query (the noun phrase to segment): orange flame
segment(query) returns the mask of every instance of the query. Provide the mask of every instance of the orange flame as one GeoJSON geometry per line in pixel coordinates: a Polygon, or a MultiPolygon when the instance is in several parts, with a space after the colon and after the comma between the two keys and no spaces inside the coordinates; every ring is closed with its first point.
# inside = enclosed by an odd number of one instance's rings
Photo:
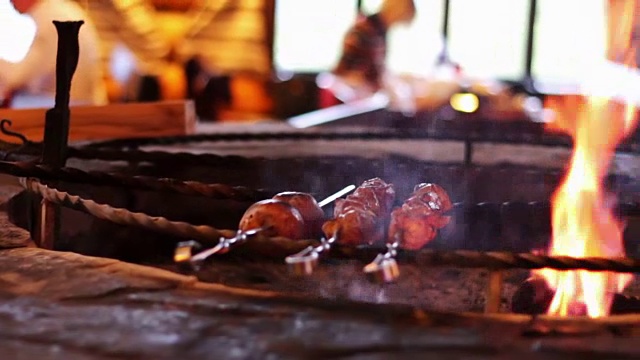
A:
{"type": "MultiPolygon", "coordinates": [[[[567,176],[552,197],[552,242],[549,254],[579,257],[617,257],[624,256],[622,233],[624,228],[615,218],[611,210],[611,196],[603,191],[603,179],[607,172],[617,145],[636,125],[635,108],[601,96],[575,96],[553,99],[547,103],[557,115],[554,121],[547,130],[567,132],[574,140],[573,154],[567,176]]],[[[632,275],[607,272],[575,271],[558,271],[550,269],[543,269],[533,272],[543,277],[556,292],[548,313],[559,316],[586,315],[590,317],[608,316],[614,293],[622,291],[632,278],[632,275]]],[[[629,35],[634,11],[635,0],[622,2],[611,0],[609,4],[609,33],[625,34],[626,43],[609,39],[609,54],[617,53],[610,48],[631,48],[629,35]],[[625,27],[628,31],[620,31],[619,26],[625,27]],[[612,18],[624,19],[616,23],[612,18]]],[[[625,57],[628,65],[633,63],[633,58],[625,57]]]]}

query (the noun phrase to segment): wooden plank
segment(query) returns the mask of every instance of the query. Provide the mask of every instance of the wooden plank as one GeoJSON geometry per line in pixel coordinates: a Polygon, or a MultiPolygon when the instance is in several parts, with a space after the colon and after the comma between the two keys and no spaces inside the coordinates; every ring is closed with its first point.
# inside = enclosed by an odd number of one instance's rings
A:
{"type": "MultiPolygon", "coordinates": [[[[180,135],[195,133],[196,117],[192,101],[185,101],[181,100],[146,103],[115,104],[103,106],[79,106],[71,108],[70,141],[102,140],[115,138],[138,137],[150,137],[180,135]]],[[[0,109],[0,119],[10,119],[13,124],[10,130],[24,134],[30,141],[41,141],[43,137],[44,123],[46,109],[0,109]]],[[[11,142],[19,142],[16,138],[0,134],[0,140],[11,142]]]]}

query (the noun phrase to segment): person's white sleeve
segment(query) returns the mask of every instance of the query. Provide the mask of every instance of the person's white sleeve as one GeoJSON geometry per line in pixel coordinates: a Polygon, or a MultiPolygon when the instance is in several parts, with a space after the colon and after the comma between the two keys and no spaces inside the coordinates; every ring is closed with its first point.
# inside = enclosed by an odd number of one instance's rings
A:
{"type": "Polygon", "coordinates": [[[55,29],[53,24],[49,24],[53,29],[43,29],[37,33],[32,45],[24,59],[17,63],[0,60],[0,93],[6,93],[20,88],[26,85],[32,80],[50,73],[55,69],[57,42],[55,29]]]}

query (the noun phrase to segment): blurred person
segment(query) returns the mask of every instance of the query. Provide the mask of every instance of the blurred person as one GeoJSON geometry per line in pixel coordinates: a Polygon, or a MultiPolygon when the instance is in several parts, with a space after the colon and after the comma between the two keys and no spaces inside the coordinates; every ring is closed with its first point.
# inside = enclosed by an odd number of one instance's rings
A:
{"type": "MultiPolygon", "coordinates": [[[[94,23],[100,38],[101,52],[102,57],[100,63],[103,69],[105,80],[109,87],[109,98],[114,101],[126,98],[130,100],[151,99],[157,97],[165,97],[160,88],[162,77],[171,67],[171,44],[165,37],[159,22],[155,16],[155,10],[151,2],[147,0],[92,0],[81,2],[94,23]],[[145,91],[145,88],[157,88],[152,91],[145,91]]],[[[174,86],[165,88],[173,90],[174,86]]]]}
{"type": "Polygon", "coordinates": [[[337,97],[344,101],[367,97],[381,90],[385,85],[387,45],[387,33],[390,28],[399,25],[409,25],[416,16],[416,8],[413,0],[384,0],[379,11],[371,15],[367,16],[360,14],[356,22],[347,32],[344,38],[342,51],[340,59],[332,73],[337,77],[334,89],[337,97]]]}
{"type": "Polygon", "coordinates": [[[84,25],[80,28],[79,39],[80,49],[78,65],[73,78],[70,96],[72,104],[104,105],[107,101],[106,90],[99,61],[100,55],[97,35],[92,23],[78,4],[69,0],[10,0],[14,8],[20,13],[30,16],[34,21],[36,28],[35,36],[30,48],[25,57],[20,62],[11,62],[4,60],[0,60],[0,98],[14,98],[13,108],[20,97],[26,98],[25,104],[17,107],[36,107],[53,106],[55,93],[55,78],[58,35],[52,21],[72,21],[85,20],[84,25]]]}
{"type": "Polygon", "coordinates": [[[188,15],[192,22],[186,28],[184,36],[188,40],[181,43],[178,49],[180,56],[184,59],[198,58],[206,70],[211,73],[227,73],[238,72],[265,77],[271,76],[270,48],[263,27],[259,26],[247,26],[247,24],[257,25],[263,20],[267,5],[264,1],[248,0],[199,0],[193,8],[192,13],[188,15]]]}

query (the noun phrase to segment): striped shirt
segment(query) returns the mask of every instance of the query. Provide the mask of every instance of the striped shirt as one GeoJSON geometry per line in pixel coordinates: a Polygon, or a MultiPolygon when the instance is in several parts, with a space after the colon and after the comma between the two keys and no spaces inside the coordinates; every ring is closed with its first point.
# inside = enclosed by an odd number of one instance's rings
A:
{"type": "Polygon", "coordinates": [[[154,17],[154,9],[147,0],[92,0],[88,1],[79,1],[85,6],[86,10],[93,21],[100,36],[102,45],[102,63],[107,68],[116,45],[122,43],[131,51],[138,61],[139,68],[145,73],[154,74],[162,69],[170,49],[169,45],[165,40],[159,24],[154,17]]]}
{"type": "MultiPolygon", "coordinates": [[[[271,60],[266,31],[267,25],[265,16],[268,0],[202,0],[190,10],[183,14],[183,20],[187,22],[185,32],[176,48],[179,57],[184,61],[197,55],[209,69],[226,73],[248,72],[267,76],[271,69],[271,60]]],[[[162,70],[166,64],[165,60],[170,51],[172,44],[167,43],[162,24],[156,16],[157,12],[148,0],[76,0],[84,4],[95,23],[103,43],[104,63],[108,64],[113,48],[119,43],[124,44],[139,61],[141,70],[147,73],[154,74],[162,70]]]]}
{"type": "Polygon", "coordinates": [[[271,73],[271,52],[267,35],[267,20],[265,16],[268,4],[267,0],[206,0],[200,10],[198,19],[190,26],[190,30],[186,33],[185,40],[180,48],[180,54],[185,59],[195,56],[201,58],[210,69],[226,73],[244,73],[267,76],[271,73]]]}

